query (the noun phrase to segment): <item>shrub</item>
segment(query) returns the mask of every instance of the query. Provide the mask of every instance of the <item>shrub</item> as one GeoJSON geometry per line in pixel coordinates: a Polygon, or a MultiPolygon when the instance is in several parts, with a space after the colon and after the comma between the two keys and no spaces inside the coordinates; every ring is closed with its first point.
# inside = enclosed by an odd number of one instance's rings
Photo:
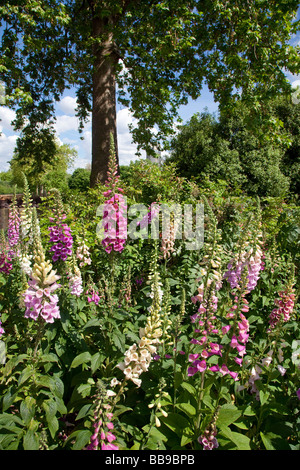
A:
{"type": "Polygon", "coordinates": [[[69,188],[73,190],[82,191],[87,191],[90,185],[90,170],[85,169],[81,168],[79,168],[75,170],[71,176],[68,181],[69,188]]]}

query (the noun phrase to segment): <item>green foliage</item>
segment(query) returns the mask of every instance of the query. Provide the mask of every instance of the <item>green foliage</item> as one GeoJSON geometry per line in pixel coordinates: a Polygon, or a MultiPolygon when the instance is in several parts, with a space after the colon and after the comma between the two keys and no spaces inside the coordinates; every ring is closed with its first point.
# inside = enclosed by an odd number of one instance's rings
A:
{"type": "Polygon", "coordinates": [[[249,195],[268,196],[274,197],[287,195],[289,189],[297,194],[299,148],[298,147],[298,137],[299,105],[294,105],[286,98],[282,97],[264,104],[273,115],[273,119],[280,120],[281,130],[277,140],[273,140],[266,135],[262,138],[256,131],[245,125],[245,121],[253,119],[253,112],[247,108],[241,103],[229,112],[221,112],[218,119],[208,113],[196,114],[184,125],[180,127],[180,131],[172,142],[172,153],[169,160],[175,164],[180,175],[200,181],[207,176],[212,181],[225,180],[234,191],[239,188],[249,195]]]}
{"type": "Polygon", "coordinates": [[[90,185],[90,170],[85,169],[81,168],[79,168],[74,171],[69,179],[68,184],[70,189],[73,190],[83,191],[87,191],[90,185]]]}
{"type": "MultiPolygon", "coordinates": [[[[24,294],[30,277],[22,270],[21,256],[12,258],[12,269],[8,274],[0,273],[0,305],[1,325],[4,329],[0,343],[0,448],[4,450],[84,450],[90,444],[94,431],[95,415],[103,417],[108,409],[112,414],[114,441],[121,450],[184,451],[204,449],[198,438],[208,432],[215,432],[219,450],[299,450],[299,347],[299,211],[297,206],[282,199],[269,197],[260,200],[232,192],[227,184],[208,181],[198,184],[178,177],[172,165],[159,166],[148,162],[137,162],[129,166],[118,183],[128,198],[128,204],[139,202],[149,206],[151,202],[191,204],[205,203],[205,231],[204,243],[200,250],[187,250],[184,239],[175,239],[173,249],[165,258],[162,240],[142,239],[126,241],[124,251],[107,253],[95,234],[100,217],[97,209],[106,199],[104,186],[69,194],[65,201],[59,201],[55,190],[39,206],[40,237],[47,261],[51,262],[60,277],[58,294],[60,315],[53,323],[25,318],[24,294]],[[243,249],[256,248],[261,236],[264,267],[252,292],[231,288],[224,277],[229,261],[243,249]],[[73,235],[73,256],[66,261],[53,262],[48,233],[49,219],[60,205],[73,235]],[[154,333],[160,341],[154,343],[149,366],[140,374],[141,384],[126,378],[121,365],[134,344],[139,345],[144,335],[154,333]],[[192,320],[200,305],[193,297],[202,291],[208,299],[220,278],[223,283],[216,292],[218,304],[212,321],[218,332],[210,330],[207,322],[207,342],[202,345],[192,340],[201,338],[196,331],[203,326],[192,320]],[[247,298],[249,310],[243,312],[249,324],[249,337],[242,366],[236,363],[237,351],[229,344],[241,318],[227,316],[240,314],[242,294],[247,298]],[[270,332],[269,318],[279,293],[289,286],[294,286],[295,305],[288,321],[282,321],[270,332]],[[222,356],[208,355],[206,369],[190,374],[191,354],[201,354],[199,361],[205,357],[205,349],[218,341],[222,347],[222,356]],[[79,268],[84,290],[77,296],[70,293],[69,282],[76,262],[79,268]],[[224,364],[239,375],[237,381],[231,375],[211,370],[212,366],[224,364]],[[90,263],[77,256],[83,239],[89,249],[90,263]],[[99,294],[98,304],[91,301],[92,289],[99,294]],[[228,334],[219,333],[228,323],[232,327],[228,334]],[[255,367],[258,375],[252,374],[255,367]]],[[[23,254],[32,237],[28,236],[21,245],[23,254]]],[[[30,245],[29,255],[35,252],[36,246],[30,245]]]]}
{"type": "MultiPolygon", "coordinates": [[[[226,3],[216,0],[209,2],[166,0],[149,4],[108,0],[104,10],[102,4],[35,0],[35,2],[26,1],[20,4],[10,1],[1,6],[0,15],[2,28],[1,59],[0,64],[3,82],[6,86],[6,101],[8,106],[17,108],[15,127],[24,131],[18,145],[20,149],[27,147],[39,154],[38,134],[32,143],[29,138],[34,132],[43,133],[48,146],[52,146],[54,102],[59,100],[66,87],[75,86],[78,100],[78,114],[81,131],[91,109],[93,92],[98,104],[101,87],[93,87],[94,58],[105,49],[106,57],[110,56],[115,66],[108,80],[117,78],[119,101],[133,112],[137,125],[132,131],[134,141],[151,155],[156,145],[163,146],[174,131],[173,124],[178,115],[178,107],[187,103],[188,97],[198,98],[205,82],[223,109],[230,110],[234,102],[241,100],[253,111],[252,122],[257,131],[267,132],[269,137],[280,136],[280,126],[265,109],[264,104],[267,98],[276,96],[278,92],[291,90],[283,72],[297,73],[300,67],[297,49],[289,45],[291,35],[299,30],[299,22],[294,20],[299,5],[295,0],[271,2],[250,2],[246,6],[235,0],[226,3]],[[156,126],[157,133],[150,131],[156,126]]],[[[106,160],[108,156],[95,151],[92,158],[106,160]]],[[[226,145],[224,151],[228,155],[226,145]]]]}
{"type": "Polygon", "coordinates": [[[28,175],[27,179],[32,191],[37,193],[49,190],[55,188],[63,192],[68,189],[68,176],[67,171],[73,164],[76,155],[76,151],[66,144],[60,145],[57,142],[49,132],[44,130],[44,132],[38,133],[38,138],[30,131],[26,138],[29,142],[25,143],[24,139],[18,142],[14,155],[10,163],[10,170],[12,174],[12,181],[22,187],[24,171],[28,175]],[[45,132],[47,137],[45,140],[45,132]]]}
{"type": "MultiPolygon", "coordinates": [[[[0,172],[0,194],[13,194],[15,185],[13,181],[13,175],[11,171],[12,170],[9,170],[5,172],[4,171],[0,172]]],[[[22,184],[21,186],[16,188],[16,192],[18,193],[22,193],[22,184]]]]}

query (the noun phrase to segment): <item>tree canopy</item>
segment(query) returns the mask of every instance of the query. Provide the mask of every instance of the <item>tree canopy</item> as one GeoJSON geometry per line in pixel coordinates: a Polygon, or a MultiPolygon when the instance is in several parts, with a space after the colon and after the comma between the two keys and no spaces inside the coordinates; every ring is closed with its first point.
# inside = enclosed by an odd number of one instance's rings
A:
{"type": "Polygon", "coordinates": [[[39,194],[54,187],[61,190],[68,186],[68,177],[67,170],[71,168],[74,162],[77,152],[67,144],[60,145],[58,141],[52,141],[51,135],[44,133],[39,133],[31,135],[28,132],[26,139],[21,139],[17,144],[13,157],[10,162],[10,168],[12,175],[12,181],[19,186],[23,186],[23,173],[25,173],[29,185],[33,191],[39,194]],[[45,136],[49,139],[49,144],[47,147],[45,136]]]}
{"type": "Polygon", "coordinates": [[[230,116],[224,112],[217,117],[207,112],[197,113],[185,124],[180,127],[177,135],[172,142],[172,152],[168,161],[176,164],[178,175],[200,181],[207,176],[212,181],[224,180],[234,189],[240,188],[250,195],[269,196],[285,196],[289,190],[299,196],[299,155],[299,133],[300,105],[293,104],[291,100],[286,97],[279,97],[268,102],[269,111],[276,120],[281,123],[281,130],[277,137],[276,141],[267,138],[262,142],[259,134],[255,133],[245,125],[251,115],[251,110],[241,104],[230,116]]]}
{"type": "Polygon", "coordinates": [[[77,113],[82,126],[92,112],[92,156],[91,185],[106,178],[111,133],[117,150],[116,117],[116,90],[120,104],[129,107],[137,121],[137,126],[132,130],[133,140],[150,154],[155,146],[163,144],[173,131],[173,123],[179,106],[186,103],[189,97],[197,99],[205,82],[222,109],[231,109],[234,102],[242,100],[250,106],[254,113],[264,112],[263,100],[291,88],[284,72],[299,73],[299,58],[296,48],[290,46],[290,36],[298,30],[300,21],[296,21],[298,0],[232,0],[228,1],[210,0],[150,0],[146,1],[126,0],[45,0],[1,1],[0,11],[2,38],[0,50],[0,78],[6,84],[7,104],[16,109],[16,128],[24,130],[21,139],[26,135],[26,126],[39,126],[53,133],[54,101],[59,99],[66,88],[75,86],[78,104],[77,113]]]}

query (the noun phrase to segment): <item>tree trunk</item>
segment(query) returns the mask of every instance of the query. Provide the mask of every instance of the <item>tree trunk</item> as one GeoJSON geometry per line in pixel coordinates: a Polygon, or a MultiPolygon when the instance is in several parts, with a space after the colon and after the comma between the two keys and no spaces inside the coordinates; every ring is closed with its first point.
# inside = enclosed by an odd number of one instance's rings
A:
{"type": "MultiPolygon", "coordinates": [[[[106,37],[101,42],[101,44],[95,46],[94,54],[95,58],[93,74],[93,96],[92,119],[92,160],[90,186],[92,187],[99,183],[104,183],[107,177],[108,163],[110,148],[110,135],[112,134],[114,139],[116,156],[118,157],[116,119],[116,91],[115,72],[118,59],[117,55],[114,50],[114,41],[111,33],[107,33],[106,37]]],[[[94,38],[100,38],[103,34],[105,25],[109,20],[96,17],[93,20],[93,32],[94,38]]]]}

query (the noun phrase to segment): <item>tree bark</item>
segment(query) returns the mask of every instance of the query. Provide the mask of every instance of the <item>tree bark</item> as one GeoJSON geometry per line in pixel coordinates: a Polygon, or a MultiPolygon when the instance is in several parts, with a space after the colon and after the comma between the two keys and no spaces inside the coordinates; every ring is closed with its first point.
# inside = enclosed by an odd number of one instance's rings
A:
{"type": "Polygon", "coordinates": [[[116,117],[116,85],[115,76],[118,59],[114,46],[113,35],[109,32],[104,36],[107,23],[111,20],[95,17],[93,20],[93,34],[94,38],[100,38],[105,37],[94,47],[94,53],[95,61],[93,65],[93,96],[92,119],[92,159],[90,185],[93,187],[99,183],[103,183],[106,181],[108,168],[108,161],[110,150],[110,135],[112,135],[115,143],[115,149],[117,160],[118,160],[116,117]]]}

